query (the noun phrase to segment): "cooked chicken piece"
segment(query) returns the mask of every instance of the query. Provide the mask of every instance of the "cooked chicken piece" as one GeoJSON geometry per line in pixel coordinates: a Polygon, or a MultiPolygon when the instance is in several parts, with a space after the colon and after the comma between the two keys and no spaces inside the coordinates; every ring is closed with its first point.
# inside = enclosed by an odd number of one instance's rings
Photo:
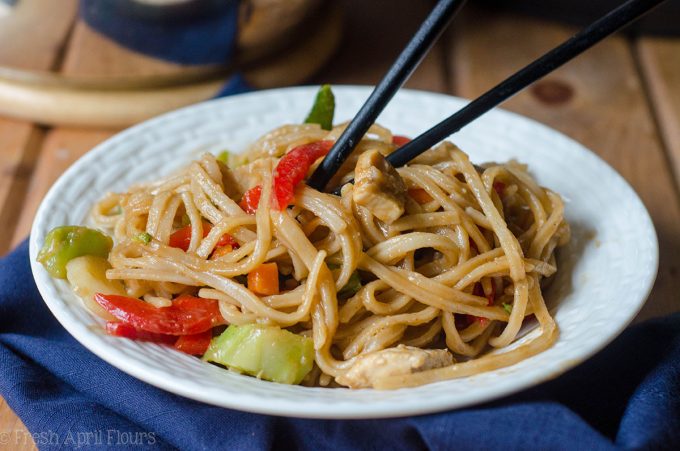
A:
{"type": "Polygon", "coordinates": [[[392,144],[364,137],[357,145],[347,159],[343,162],[341,166],[335,174],[329,181],[328,186],[335,187],[339,186],[341,182],[347,175],[351,174],[353,178],[355,168],[360,155],[370,150],[376,150],[385,156],[389,155],[396,147],[392,144]]]}
{"type": "Polygon", "coordinates": [[[350,369],[336,379],[337,383],[353,388],[369,388],[373,386],[375,380],[390,376],[405,375],[450,365],[454,363],[453,357],[449,351],[444,349],[424,349],[402,345],[395,347],[358,356],[350,369]]]}
{"type": "Polygon", "coordinates": [[[385,223],[390,224],[400,217],[404,212],[404,207],[406,196],[406,186],[394,167],[390,165],[378,150],[369,150],[360,155],[355,170],[355,182],[353,192],[353,199],[356,204],[366,207],[379,219],[385,223]]]}

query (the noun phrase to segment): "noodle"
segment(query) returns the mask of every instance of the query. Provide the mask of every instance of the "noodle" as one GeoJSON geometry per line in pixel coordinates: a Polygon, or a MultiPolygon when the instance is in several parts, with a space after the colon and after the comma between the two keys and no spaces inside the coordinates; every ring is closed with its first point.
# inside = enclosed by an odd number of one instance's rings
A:
{"type": "MultiPolygon", "coordinates": [[[[379,219],[371,209],[354,201],[356,186],[345,185],[340,196],[322,193],[300,183],[291,206],[280,211],[272,206],[272,179],[277,159],[299,145],[338,138],[345,125],[326,132],[315,124],[282,126],[258,139],[232,170],[207,153],[180,172],[160,181],[132,186],[128,192],[107,195],[93,208],[93,221],[113,234],[116,243],[109,256],[108,278],[122,280],[129,294],[159,307],[169,305],[174,295],[185,293],[216,300],[226,323],[239,325],[255,323],[279,326],[313,339],[315,368],[307,378],[312,384],[328,386],[334,379],[348,380],[350,369],[357,367],[362,358],[387,349],[444,348],[455,357],[454,363],[419,371],[377,377],[371,385],[380,389],[395,389],[466,376],[513,364],[550,347],[557,337],[557,326],[545,307],[540,281],[556,272],[554,250],[570,239],[561,197],[537,184],[519,163],[487,164],[482,171],[472,165],[467,155],[450,143],[443,143],[397,171],[408,190],[403,215],[389,224],[379,219]],[[275,262],[288,288],[280,294],[256,295],[240,278],[266,262],[275,262]],[[258,184],[263,188],[255,215],[246,213],[238,203],[245,191],[258,184]],[[529,315],[535,315],[539,326],[532,339],[516,344],[521,326],[529,315]],[[186,225],[192,227],[186,251],[169,245],[173,232],[186,225]],[[355,293],[344,293],[343,288],[358,276],[362,284],[355,293]],[[232,236],[235,244],[217,254],[224,234],[232,236]],[[134,238],[144,231],[152,237],[149,243],[141,243],[134,238]]],[[[361,152],[376,150],[383,155],[395,150],[390,130],[374,125],[334,181],[350,179],[361,152]]]]}

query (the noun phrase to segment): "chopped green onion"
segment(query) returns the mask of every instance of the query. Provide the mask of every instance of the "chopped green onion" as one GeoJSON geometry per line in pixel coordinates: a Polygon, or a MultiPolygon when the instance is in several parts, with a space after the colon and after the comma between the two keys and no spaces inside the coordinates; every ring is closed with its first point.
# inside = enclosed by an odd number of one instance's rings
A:
{"type": "Polygon", "coordinates": [[[225,150],[221,152],[216,156],[216,160],[220,161],[226,165],[229,165],[230,153],[229,151],[225,150]]]}
{"type": "Polygon", "coordinates": [[[509,314],[511,314],[512,310],[512,305],[507,303],[502,303],[502,305],[505,311],[509,314]]]}
{"type": "Polygon", "coordinates": [[[245,155],[241,154],[242,155],[232,153],[227,150],[225,150],[216,155],[216,159],[232,169],[249,163],[248,159],[245,155]]]}
{"type": "Polygon", "coordinates": [[[351,275],[348,281],[344,287],[338,292],[338,297],[349,297],[355,294],[361,289],[362,285],[361,280],[357,271],[354,271],[351,275]]]}
{"type": "Polygon", "coordinates": [[[185,226],[190,225],[191,222],[189,217],[185,212],[182,217],[181,222],[182,226],[185,226]]]}
{"type": "Polygon", "coordinates": [[[147,244],[151,242],[152,238],[150,234],[146,232],[141,232],[143,233],[140,233],[134,237],[135,240],[144,243],[142,244],[147,244]]]}
{"type": "Polygon", "coordinates": [[[320,125],[322,129],[331,130],[333,125],[333,120],[335,105],[335,99],[330,85],[326,84],[321,86],[316,96],[315,101],[310,112],[305,120],[305,123],[315,123],[320,125]]]}

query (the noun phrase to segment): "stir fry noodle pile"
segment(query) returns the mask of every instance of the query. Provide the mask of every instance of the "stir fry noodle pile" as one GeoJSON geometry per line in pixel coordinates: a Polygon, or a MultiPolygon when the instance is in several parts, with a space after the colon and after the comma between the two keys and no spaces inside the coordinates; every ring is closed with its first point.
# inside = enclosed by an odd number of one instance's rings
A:
{"type": "Polygon", "coordinates": [[[442,143],[401,168],[394,168],[383,158],[408,140],[374,124],[329,186],[342,187],[340,196],[314,190],[303,183],[344,129],[344,124],[326,130],[318,123],[282,126],[260,137],[242,156],[205,154],[168,177],[130,187],[127,192],[107,194],[93,209],[93,222],[114,239],[99,272],[104,289],[83,289],[90,281],[70,276],[72,261],[67,264],[68,277],[93,311],[106,318],[109,333],[136,339],[166,342],[228,368],[268,380],[315,386],[392,389],[466,376],[514,364],[553,345],[559,331],[545,304],[542,290],[556,270],[555,249],[570,240],[561,196],[538,185],[520,163],[473,165],[467,155],[450,142],[442,143]],[[540,333],[519,345],[514,344],[524,320],[536,320],[540,333]],[[265,356],[267,345],[280,354],[265,356]]]}

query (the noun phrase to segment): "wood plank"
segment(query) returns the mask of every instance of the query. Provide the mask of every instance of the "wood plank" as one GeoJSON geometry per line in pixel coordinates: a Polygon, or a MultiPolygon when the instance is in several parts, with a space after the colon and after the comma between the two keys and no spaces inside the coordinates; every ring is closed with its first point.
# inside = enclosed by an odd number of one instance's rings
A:
{"type": "Polygon", "coordinates": [[[46,193],[59,176],[72,164],[94,146],[111,136],[115,132],[102,130],[92,130],[72,128],[57,128],[48,132],[43,145],[41,157],[37,165],[29,187],[29,193],[26,197],[17,227],[13,237],[13,245],[19,244],[28,234],[36,212],[39,205],[46,193]]]}
{"type": "Polygon", "coordinates": [[[676,183],[680,188],[680,38],[643,38],[635,42],[641,70],[645,78],[657,121],[673,170],[676,179],[676,183]]]}
{"type": "MultiPolygon", "coordinates": [[[[341,4],[347,13],[343,41],[340,48],[327,67],[314,77],[311,83],[352,84],[377,84],[429,12],[434,2],[414,2],[407,0],[396,0],[390,3],[390,7],[386,8],[379,2],[367,2],[359,0],[342,0],[341,4]]],[[[405,86],[409,88],[441,92],[445,92],[449,89],[444,62],[444,49],[441,43],[433,48],[412,76],[405,86]]]]}
{"type": "Polygon", "coordinates": [[[2,154],[0,161],[0,212],[0,230],[10,231],[0,235],[0,255],[9,251],[12,243],[12,232],[16,227],[23,204],[24,198],[34,166],[39,154],[40,144],[44,134],[43,130],[24,122],[7,119],[0,119],[0,147],[2,154]]]}
{"type": "Polygon", "coordinates": [[[0,439],[0,451],[32,451],[36,449],[35,445],[28,431],[25,426],[0,396],[0,439]]]}
{"type": "MultiPolygon", "coordinates": [[[[680,285],[677,273],[680,266],[680,242],[677,228],[680,223],[680,210],[671,176],[628,42],[621,37],[614,37],[600,44],[504,104],[503,107],[536,119],[565,133],[596,152],[623,175],[634,187],[650,212],[656,226],[660,244],[660,270],[653,292],[637,320],[677,311],[679,307],[676,300],[680,285]]],[[[550,48],[573,34],[574,29],[519,16],[513,17],[490,11],[482,12],[471,7],[457,22],[456,30],[451,36],[450,71],[455,76],[454,93],[470,98],[475,97],[550,48]]]]}
{"type": "Polygon", "coordinates": [[[55,56],[61,53],[62,49],[65,44],[79,4],[77,0],[20,0],[14,7],[10,13],[0,18],[0,52],[0,66],[18,69],[37,70],[48,70],[53,68],[56,61],[55,56]]]}

